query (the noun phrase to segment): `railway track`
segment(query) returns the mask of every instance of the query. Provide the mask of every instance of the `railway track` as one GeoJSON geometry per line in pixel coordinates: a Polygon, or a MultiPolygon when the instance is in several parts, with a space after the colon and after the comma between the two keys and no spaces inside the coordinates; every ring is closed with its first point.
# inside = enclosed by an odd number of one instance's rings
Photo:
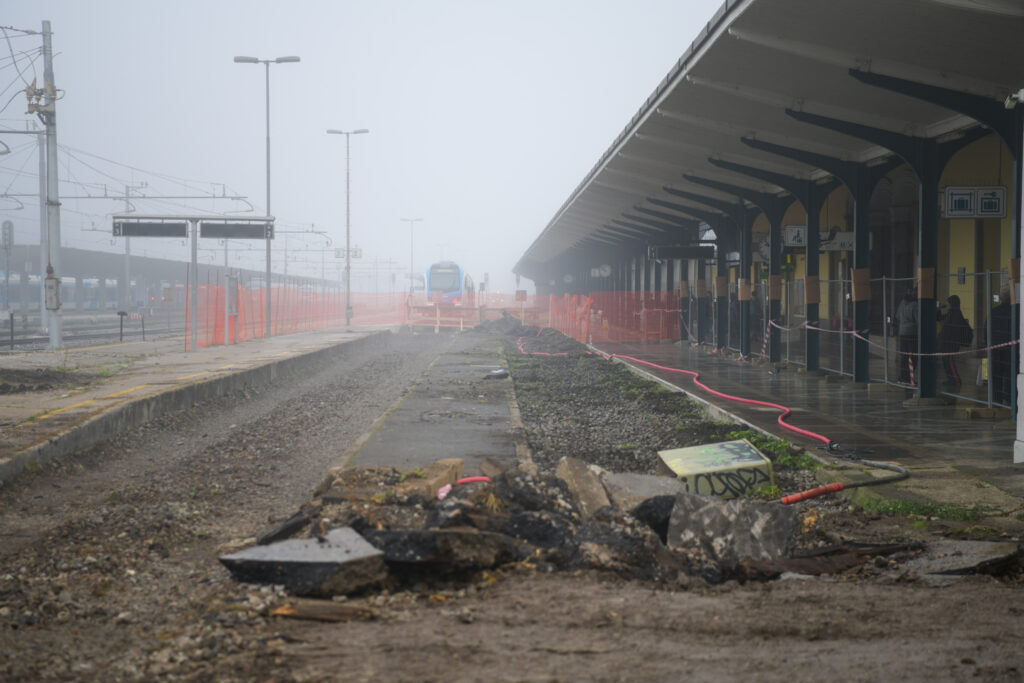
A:
{"type": "MultiPolygon", "coordinates": [[[[154,316],[146,326],[138,318],[126,320],[123,328],[118,316],[66,316],[63,320],[62,340],[65,348],[71,348],[102,343],[114,343],[122,341],[140,341],[161,339],[176,335],[184,334],[184,324],[177,315],[169,319],[165,316],[154,316]]],[[[15,322],[12,335],[11,320],[0,321],[0,354],[7,352],[22,352],[46,349],[49,345],[49,338],[38,317],[32,318],[18,317],[15,322]]]]}

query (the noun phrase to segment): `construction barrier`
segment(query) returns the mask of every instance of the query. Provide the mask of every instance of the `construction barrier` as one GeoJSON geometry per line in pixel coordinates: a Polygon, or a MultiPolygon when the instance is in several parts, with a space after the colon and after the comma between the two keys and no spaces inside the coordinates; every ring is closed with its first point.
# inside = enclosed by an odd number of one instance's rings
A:
{"type": "MultiPolygon", "coordinates": [[[[353,293],[348,298],[344,292],[312,290],[306,286],[271,286],[271,335],[275,336],[334,328],[346,325],[346,303],[352,306],[352,325],[400,325],[407,319],[407,293],[353,293]]],[[[261,287],[238,286],[231,297],[233,306],[229,305],[225,285],[200,284],[196,291],[197,312],[196,340],[198,348],[242,342],[266,336],[266,289],[261,287]]],[[[186,296],[186,329],[185,340],[186,350],[191,350],[192,332],[192,297],[189,291],[186,296]]]]}

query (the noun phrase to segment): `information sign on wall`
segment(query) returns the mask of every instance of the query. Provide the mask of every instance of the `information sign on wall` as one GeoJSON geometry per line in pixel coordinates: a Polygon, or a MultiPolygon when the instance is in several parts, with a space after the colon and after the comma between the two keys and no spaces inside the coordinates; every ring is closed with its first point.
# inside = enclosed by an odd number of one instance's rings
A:
{"type": "MultiPolygon", "coordinates": [[[[854,233],[850,231],[841,231],[834,229],[827,232],[819,233],[819,251],[823,252],[830,251],[852,251],[854,247],[854,233]]],[[[806,247],[806,226],[789,225],[784,227],[784,246],[791,247],[806,247]]]]}
{"type": "Polygon", "coordinates": [[[1006,188],[1001,186],[947,186],[944,193],[943,210],[944,216],[948,218],[1004,218],[1006,214],[1006,188]]]}

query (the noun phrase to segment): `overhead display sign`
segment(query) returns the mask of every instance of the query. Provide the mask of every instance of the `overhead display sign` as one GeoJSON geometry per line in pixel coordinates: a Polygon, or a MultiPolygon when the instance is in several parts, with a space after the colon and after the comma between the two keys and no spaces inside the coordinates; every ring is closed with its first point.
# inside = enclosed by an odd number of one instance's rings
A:
{"type": "Polygon", "coordinates": [[[114,221],[113,226],[113,237],[153,237],[184,238],[188,236],[188,223],[175,221],[163,222],[129,221],[114,221]]]}
{"type": "MultiPolygon", "coordinates": [[[[819,232],[819,251],[823,252],[832,251],[852,251],[854,247],[854,231],[840,231],[834,228],[828,232],[819,232]]],[[[783,242],[785,247],[805,248],[807,244],[806,238],[807,232],[806,226],[789,225],[784,227],[783,242]]],[[[766,233],[763,238],[764,252],[766,255],[769,241],[766,233]]]]}
{"type": "Polygon", "coordinates": [[[944,216],[948,218],[1004,218],[1006,214],[1006,188],[1001,186],[947,186],[944,193],[943,210],[944,216]]]}
{"type": "Polygon", "coordinates": [[[218,239],[257,239],[262,240],[274,238],[274,224],[270,222],[226,221],[210,221],[202,220],[200,224],[200,237],[218,239]]]}
{"type": "Polygon", "coordinates": [[[705,246],[691,245],[693,246],[657,246],[649,248],[649,253],[651,258],[660,259],[710,259],[715,257],[715,247],[705,246]]]}

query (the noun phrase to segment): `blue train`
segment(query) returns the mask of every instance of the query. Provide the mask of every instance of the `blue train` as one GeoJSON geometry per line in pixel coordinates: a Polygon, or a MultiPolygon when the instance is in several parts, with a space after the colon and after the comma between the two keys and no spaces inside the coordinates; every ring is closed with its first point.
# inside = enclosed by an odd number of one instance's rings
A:
{"type": "Polygon", "coordinates": [[[457,263],[449,261],[443,261],[431,265],[426,272],[426,288],[430,301],[443,304],[472,306],[475,298],[474,285],[472,280],[457,263]]]}

